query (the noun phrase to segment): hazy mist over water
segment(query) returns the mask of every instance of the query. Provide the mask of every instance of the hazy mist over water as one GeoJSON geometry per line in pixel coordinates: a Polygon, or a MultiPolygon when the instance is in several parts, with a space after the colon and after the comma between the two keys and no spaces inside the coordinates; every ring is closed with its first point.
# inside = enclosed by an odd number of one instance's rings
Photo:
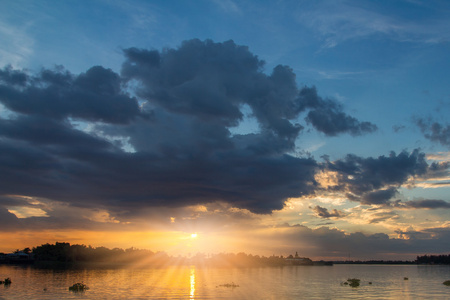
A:
{"type": "Polygon", "coordinates": [[[39,269],[28,267],[2,265],[0,269],[0,279],[10,277],[13,283],[9,286],[0,286],[0,299],[426,299],[448,299],[450,295],[450,287],[443,285],[444,281],[450,279],[450,266],[382,265],[345,265],[323,266],[295,266],[252,268],[213,268],[189,266],[158,268],[139,268],[61,270],[39,269]],[[84,292],[71,292],[67,288],[77,282],[82,282],[90,288],[84,292]],[[354,288],[342,284],[349,278],[357,278],[361,280],[361,286],[354,288]]]}

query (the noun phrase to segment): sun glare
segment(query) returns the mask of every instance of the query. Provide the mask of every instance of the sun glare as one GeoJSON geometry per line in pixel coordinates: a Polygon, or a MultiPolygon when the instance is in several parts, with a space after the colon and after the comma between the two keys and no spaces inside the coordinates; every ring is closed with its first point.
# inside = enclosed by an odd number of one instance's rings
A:
{"type": "Polygon", "coordinates": [[[191,236],[192,239],[197,238],[197,233],[192,233],[191,236]]]}

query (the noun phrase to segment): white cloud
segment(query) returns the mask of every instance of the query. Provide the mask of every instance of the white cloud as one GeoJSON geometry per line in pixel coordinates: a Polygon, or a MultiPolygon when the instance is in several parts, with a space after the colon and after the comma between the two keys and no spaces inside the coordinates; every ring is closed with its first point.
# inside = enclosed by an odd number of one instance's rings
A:
{"type": "Polygon", "coordinates": [[[24,61],[25,61],[33,54],[33,50],[34,40],[27,34],[26,29],[27,25],[25,28],[20,28],[0,21],[0,39],[2,42],[0,46],[0,66],[3,66],[9,64],[16,68],[22,66],[24,61]]]}
{"type": "Polygon", "coordinates": [[[224,12],[229,13],[234,13],[241,14],[242,12],[238,5],[232,1],[230,0],[214,0],[212,1],[224,11],[224,12]]]}
{"type": "Polygon", "coordinates": [[[347,40],[365,37],[374,34],[382,34],[394,40],[427,43],[440,43],[449,40],[450,35],[447,29],[450,23],[447,19],[427,20],[419,23],[415,20],[409,20],[397,18],[378,12],[358,7],[359,1],[355,2],[357,6],[339,1],[318,3],[312,10],[304,10],[297,15],[297,20],[319,34],[323,40],[322,48],[332,48],[347,40]]]}

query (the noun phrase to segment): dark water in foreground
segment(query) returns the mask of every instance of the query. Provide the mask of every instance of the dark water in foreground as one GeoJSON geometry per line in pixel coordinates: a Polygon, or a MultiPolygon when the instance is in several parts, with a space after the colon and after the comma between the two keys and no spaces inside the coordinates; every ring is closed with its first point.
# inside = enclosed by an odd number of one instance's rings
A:
{"type": "Polygon", "coordinates": [[[0,280],[10,277],[13,283],[9,286],[0,285],[0,299],[278,299],[450,299],[450,287],[443,285],[444,280],[450,280],[450,266],[381,265],[345,265],[323,266],[295,266],[255,268],[213,268],[189,266],[138,269],[134,268],[70,270],[59,270],[37,269],[31,267],[0,265],[0,280]],[[89,290],[77,293],[69,291],[68,287],[77,282],[82,282],[89,286],[89,290]],[[361,278],[361,285],[356,288],[340,284],[350,278],[361,278]],[[240,287],[229,287],[220,285],[234,283],[240,287]]]}

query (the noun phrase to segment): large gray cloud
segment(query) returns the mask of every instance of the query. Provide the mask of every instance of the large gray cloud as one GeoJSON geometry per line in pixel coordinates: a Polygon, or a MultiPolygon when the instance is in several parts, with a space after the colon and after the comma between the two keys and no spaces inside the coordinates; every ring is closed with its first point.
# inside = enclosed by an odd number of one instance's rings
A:
{"type": "Polygon", "coordinates": [[[375,131],[377,126],[368,122],[361,122],[343,112],[342,108],[337,102],[319,97],[314,87],[305,87],[299,90],[296,84],[295,75],[290,67],[277,65],[269,76],[263,73],[264,62],[250,52],[247,47],[237,45],[230,41],[223,43],[215,43],[211,41],[190,40],[184,42],[179,49],[168,49],[162,52],[132,48],[124,50],[127,60],[123,65],[122,74],[127,80],[135,79],[142,83],[139,95],[152,103],[163,107],[173,112],[178,112],[209,120],[213,119],[224,124],[236,124],[243,116],[238,107],[243,104],[249,105],[263,130],[272,131],[281,136],[295,138],[303,126],[292,121],[296,121],[300,113],[309,110],[307,119],[317,130],[333,136],[342,133],[349,133],[355,135],[375,131]]]}
{"type": "MultiPolygon", "coordinates": [[[[26,195],[68,202],[72,205],[105,208],[117,215],[132,214],[143,207],[159,206],[176,207],[220,201],[258,213],[269,213],[282,208],[287,198],[313,194],[318,186],[314,176],[321,166],[312,158],[288,155],[295,149],[295,141],[305,124],[301,125],[302,115],[306,113],[306,121],[319,131],[329,135],[348,133],[354,135],[371,132],[376,129],[374,124],[359,121],[345,113],[342,106],[332,100],[319,97],[314,87],[297,88],[294,72],[287,66],[276,66],[269,75],[263,72],[264,62],[243,46],[237,46],[234,42],[216,43],[209,41],[190,40],[183,43],[179,48],[160,51],[131,48],[124,50],[125,60],[121,74],[97,65],[76,76],[60,66],[51,70],[45,68],[36,74],[7,67],[0,71],[0,102],[13,114],[0,119],[0,194],[5,195],[26,195]],[[231,134],[230,129],[244,119],[243,106],[250,108],[260,127],[260,131],[249,134],[231,134]]],[[[372,184],[372,188],[363,187],[365,193],[384,185],[383,180],[402,183],[403,177],[396,181],[389,172],[387,178],[359,179],[347,182],[353,192],[359,183],[363,185],[372,184]]],[[[370,160],[358,159],[354,163],[364,167],[370,160]]],[[[336,162],[334,166],[343,174],[347,171],[336,162]]],[[[394,174],[409,166],[398,164],[394,174]]],[[[353,157],[342,162],[349,164],[353,157]]]]}

